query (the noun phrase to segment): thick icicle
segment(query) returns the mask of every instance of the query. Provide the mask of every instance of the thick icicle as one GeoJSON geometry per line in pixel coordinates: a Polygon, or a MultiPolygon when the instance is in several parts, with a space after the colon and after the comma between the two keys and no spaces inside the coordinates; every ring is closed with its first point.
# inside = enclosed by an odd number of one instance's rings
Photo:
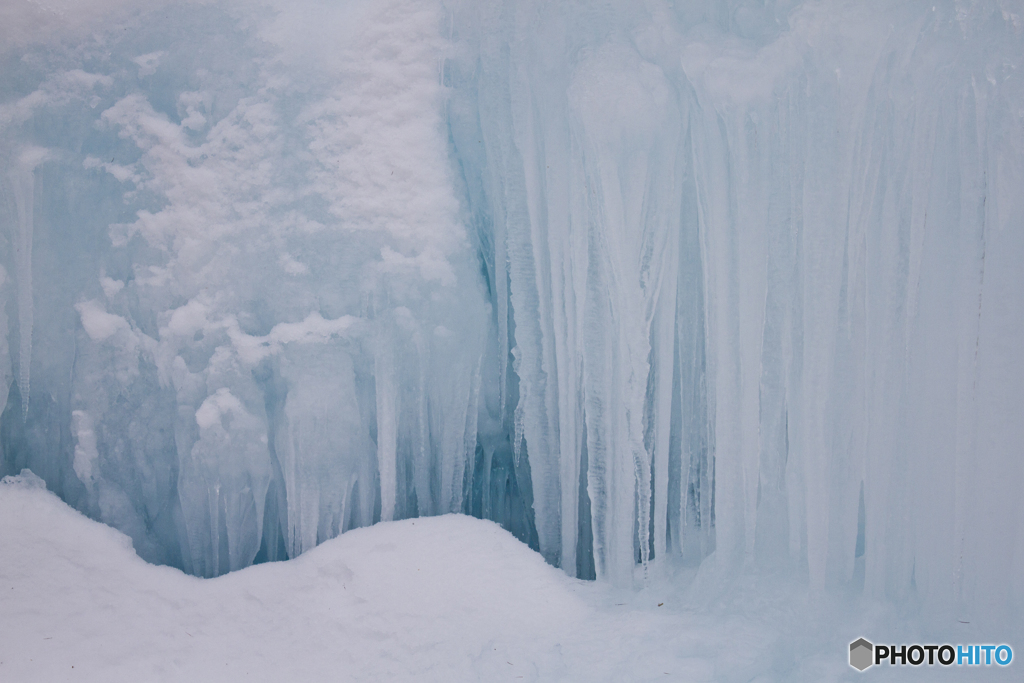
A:
{"type": "Polygon", "coordinates": [[[375,357],[375,381],[377,428],[377,459],[380,476],[381,504],[381,521],[392,521],[395,517],[397,486],[397,418],[398,403],[396,375],[394,364],[393,351],[385,340],[378,348],[375,357]]]}
{"type": "Polygon", "coordinates": [[[15,223],[11,226],[17,294],[19,331],[19,357],[17,379],[21,400],[23,421],[27,419],[30,401],[30,389],[34,319],[33,274],[33,243],[35,188],[35,168],[47,158],[47,151],[36,146],[20,151],[8,171],[8,179],[15,210],[15,223]]]}
{"type": "MultiPolygon", "coordinates": [[[[5,303],[12,285],[4,267],[0,264],[0,407],[6,407],[8,394],[13,378],[10,353],[8,342],[8,320],[5,303]]],[[[0,233],[0,244],[3,244],[4,236],[0,233]]]]}
{"type": "Polygon", "coordinates": [[[194,513],[185,516],[192,553],[192,570],[210,577],[250,565],[259,550],[264,516],[264,504],[271,474],[265,423],[250,413],[242,402],[226,387],[221,387],[204,401],[195,414],[199,436],[188,457],[180,464],[179,489],[183,509],[205,511],[198,529],[193,526],[198,520],[194,513]]]}
{"type": "Polygon", "coordinates": [[[283,422],[278,428],[276,450],[281,463],[288,506],[287,549],[293,557],[344,531],[353,512],[362,520],[367,516],[365,510],[350,509],[352,502],[349,495],[357,481],[361,484],[361,502],[365,505],[368,483],[372,480],[365,455],[369,452],[368,436],[361,421],[352,362],[348,354],[339,350],[324,354],[322,348],[290,348],[282,363],[282,374],[288,384],[288,393],[284,408],[283,422]]]}

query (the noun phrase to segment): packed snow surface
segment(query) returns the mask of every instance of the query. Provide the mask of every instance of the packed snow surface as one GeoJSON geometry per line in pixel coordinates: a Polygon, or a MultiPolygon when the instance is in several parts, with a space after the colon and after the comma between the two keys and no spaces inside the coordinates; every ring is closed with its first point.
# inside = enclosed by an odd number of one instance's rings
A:
{"type": "MultiPolygon", "coordinates": [[[[636,594],[568,577],[494,523],[456,515],[384,523],[345,534],[291,561],[258,565],[214,579],[200,579],[171,568],[151,565],[136,557],[127,536],[82,516],[41,488],[41,480],[28,472],[0,483],[0,680],[11,683],[35,681],[511,681],[853,681],[860,675],[846,664],[847,634],[870,628],[879,637],[916,637],[914,626],[888,613],[840,604],[816,611],[778,578],[769,593],[749,587],[710,599],[699,590],[681,591],[664,582],[636,594]]],[[[932,678],[956,680],[949,672],[913,670],[905,679],[932,678]]],[[[984,670],[985,680],[1012,680],[1004,671],[984,670]]],[[[899,680],[888,671],[872,670],[873,680],[899,680]]],[[[960,637],[978,637],[974,628],[961,626],[960,637]]]]}

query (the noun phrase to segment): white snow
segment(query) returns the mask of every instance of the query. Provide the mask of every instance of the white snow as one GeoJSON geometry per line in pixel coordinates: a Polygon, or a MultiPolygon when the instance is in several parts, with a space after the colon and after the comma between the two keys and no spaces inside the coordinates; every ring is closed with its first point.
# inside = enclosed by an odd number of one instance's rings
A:
{"type": "Polygon", "coordinates": [[[98,301],[87,301],[76,304],[76,309],[79,313],[83,328],[93,341],[103,341],[114,335],[120,330],[130,330],[130,325],[123,317],[108,313],[98,301]]]}
{"type": "MultiPolygon", "coordinates": [[[[852,608],[842,602],[815,608],[776,578],[774,594],[746,586],[726,596],[708,586],[687,592],[661,585],[636,593],[569,578],[493,523],[456,515],[384,523],[347,533],[291,561],[253,566],[215,579],[199,579],[170,568],[150,565],[137,558],[126,535],[81,516],[44,489],[42,481],[28,472],[0,483],[0,668],[5,682],[52,681],[520,681],[816,681],[859,680],[846,662],[848,644],[866,628],[886,637],[916,636],[914,624],[871,606],[852,608]]],[[[984,680],[1011,680],[1007,672],[986,668],[984,680]]],[[[913,670],[906,680],[920,674],[952,680],[948,672],[913,670]]],[[[880,668],[868,672],[875,680],[898,680],[880,668]]]]}

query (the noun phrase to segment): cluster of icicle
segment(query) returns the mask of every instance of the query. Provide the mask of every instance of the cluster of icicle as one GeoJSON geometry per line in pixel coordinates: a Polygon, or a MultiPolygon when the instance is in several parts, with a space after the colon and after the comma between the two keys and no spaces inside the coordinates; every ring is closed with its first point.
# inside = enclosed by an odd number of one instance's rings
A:
{"type": "MultiPolygon", "coordinates": [[[[207,575],[296,554],[351,527],[406,516],[460,511],[500,520],[566,572],[628,584],[651,562],[711,563],[722,574],[754,566],[793,567],[816,589],[853,588],[899,601],[916,594],[940,611],[996,610],[1024,599],[1024,508],[1021,504],[1024,372],[1024,15],[1009,2],[848,3],[836,2],[441,2],[398,0],[335,10],[283,3],[256,29],[223,10],[205,8],[197,15],[231,35],[221,54],[200,58],[149,28],[116,43],[120,61],[83,46],[78,70],[62,69],[0,110],[7,195],[0,287],[10,318],[0,317],[0,388],[12,387],[1,426],[5,472],[29,466],[78,507],[127,531],[146,556],[207,575]],[[54,111],[78,123],[46,133],[54,111]]],[[[187,36],[192,14],[162,32],[187,36]]]]}
{"type": "Polygon", "coordinates": [[[1024,18],[1007,3],[848,7],[837,2],[767,8],[758,2],[708,6],[649,3],[640,11],[626,4],[466,8],[460,34],[474,40],[469,59],[454,64],[451,126],[478,218],[492,233],[499,310],[508,281],[540,550],[552,563],[574,567],[580,530],[591,526],[597,574],[627,583],[636,563],[674,554],[698,560],[713,548],[720,570],[793,563],[817,589],[854,587],[899,601],[915,593],[931,608],[987,611],[1024,597],[1024,511],[1015,492],[1024,484],[1021,345],[1024,335],[1024,80],[1021,73],[1024,18]],[[589,497],[591,520],[578,517],[580,490],[589,497]]]}

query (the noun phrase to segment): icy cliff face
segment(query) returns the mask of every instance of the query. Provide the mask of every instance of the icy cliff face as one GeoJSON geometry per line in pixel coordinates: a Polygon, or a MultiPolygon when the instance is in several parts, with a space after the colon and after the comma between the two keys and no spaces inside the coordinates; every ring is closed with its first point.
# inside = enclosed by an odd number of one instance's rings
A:
{"type": "Polygon", "coordinates": [[[578,475],[585,466],[597,573],[626,582],[636,561],[677,553],[697,562],[713,548],[718,571],[795,561],[815,588],[854,586],[899,600],[916,593],[930,608],[988,609],[1021,598],[1024,518],[1013,491],[1022,483],[1020,395],[1024,363],[1015,350],[1024,339],[1024,221],[1024,98],[1021,8],[1005,3],[874,5],[837,3],[697,5],[649,3],[641,9],[630,5],[511,5],[463,10],[460,38],[473,44],[465,60],[454,59],[452,130],[467,175],[481,178],[470,201],[495,236],[496,279],[510,281],[525,441],[529,443],[539,547],[549,560],[571,568],[587,522],[578,518],[578,475]]]}
{"type": "Polygon", "coordinates": [[[1024,459],[1024,388],[1024,9],[1006,0],[925,3],[763,2],[455,2],[399,0],[328,7],[312,2],[235,5],[12,4],[4,38],[0,146],[4,161],[0,336],[1,474],[29,467],[70,503],[130,534],[142,556],[205,576],[296,554],[349,528],[387,519],[460,510],[500,521],[568,573],[628,584],[653,562],[679,560],[722,576],[753,566],[796,568],[815,590],[853,589],[901,601],[915,597],[940,614],[995,613],[1024,599],[1024,459]]]}
{"type": "Polygon", "coordinates": [[[439,34],[440,7],[421,3],[350,3],[341,10],[312,6],[244,13],[204,5],[118,11],[98,32],[10,50],[3,120],[8,165],[5,260],[16,385],[3,421],[5,469],[30,466],[75,505],[131,534],[143,556],[208,576],[249,565],[260,552],[265,560],[293,556],[351,527],[396,517],[462,510],[465,469],[474,463],[487,308],[476,252],[463,222],[451,175],[438,67],[447,45],[439,34]]]}

